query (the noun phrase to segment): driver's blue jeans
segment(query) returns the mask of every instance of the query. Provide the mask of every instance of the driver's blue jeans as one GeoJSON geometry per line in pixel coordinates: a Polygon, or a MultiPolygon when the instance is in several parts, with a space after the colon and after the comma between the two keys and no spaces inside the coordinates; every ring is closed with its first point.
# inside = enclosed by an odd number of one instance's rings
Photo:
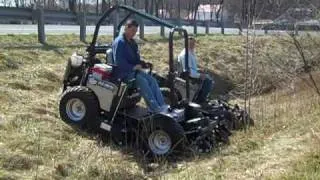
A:
{"type": "Polygon", "coordinates": [[[138,73],[134,72],[130,74],[129,75],[127,79],[129,80],[133,78],[137,79],[136,80],[136,85],[139,89],[140,87],[140,93],[144,99],[147,104],[150,111],[154,112],[158,112],[162,109],[160,108],[165,105],[164,99],[161,92],[157,81],[150,75],[144,72],[140,71],[138,73]]]}

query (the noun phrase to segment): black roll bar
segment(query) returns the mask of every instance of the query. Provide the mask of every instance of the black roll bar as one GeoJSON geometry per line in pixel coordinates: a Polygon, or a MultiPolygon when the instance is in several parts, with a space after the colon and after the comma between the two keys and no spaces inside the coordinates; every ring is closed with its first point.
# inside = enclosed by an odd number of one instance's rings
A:
{"type": "Polygon", "coordinates": [[[169,78],[170,98],[174,101],[171,101],[171,106],[175,106],[177,102],[175,95],[174,84],[175,75],[174,64],[173,45],[173,36],[175,32],[182,32],[184,36],[185,46],[185,64],[186,72],[183,72],[187,74],[185,77],[186,83],[186,92],[187,102],[189,102],[190,98],[190,87],[189,80],[190,82],[189,75],[190,72],[189,67],[189,63],[188,42],[188,35],[187,30],[184,29],[179,27],[175,27],[177,28],[172,28],[169,33],[169,78]]]}
{"type": "MultiPolygon", "coordinates": [[[[156,23],[160,25],[164,26],[168,28],[175,28],[176,26],[161,19],[151,15],[145,13],[141,11],[135,9],[129,6],[121,5],[115,5],[106,11],[100,19],[99,19],[95,29],[92,41],[90,45],[87,50],[89,52],[89,56],[94,56],[94,49],[99,31],[101,25],[109,15],[113,12],[118,9],[122,9],[129,12],[130,14],[126,17],[124,19],[128,18],[133,14],[135,14],[143,18],[147,19],[156,23]]],[[[125,20],[122,20],[120,24],[125,22],[125,20]]],[[[119,29],[122,27],[117,26],[119,32],[119,29]]]]}
{"type": "Polygon", "coordinates": [[[115,37],[112,38],[114,39],[119,35],[122,25],[130,18],[133,13],[130,13],[118,24],[117,29],[115,36],[115,37]]]}

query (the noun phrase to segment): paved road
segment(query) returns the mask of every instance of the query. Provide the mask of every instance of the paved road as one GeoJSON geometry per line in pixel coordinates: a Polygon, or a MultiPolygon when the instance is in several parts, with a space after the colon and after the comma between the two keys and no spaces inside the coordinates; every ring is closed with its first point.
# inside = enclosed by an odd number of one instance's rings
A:
{"type": "MultiPolygon", "coordinates": [[[[0,24],[0,35],[13,34],[36,34],[37,32],[37,25],[18,25],[4,24],[0,24]]],[[[46,24],[45,29],[46,34],[51,34],[55,35],[64,34],[79,34],[80,30],[80,26],[76,25],[47,25],[46,24]]],[[[146,26],[145,29],[145,34],[160,34],[160,27],[158,26],[146,26]]],[[[114,34],[113,33],[113,27],[111,26],[101,26],[99,34],[110,35],[114,34]]],[[[237,35],[239,32],[239,30],[235,28],[226,28],[225,30],[225,34],[230,34],[237,35]]],[[[212,34],[217,34],[221,33],[221,29],[219,28],[215,28],[211,27],[208,31],[212,34]]],[[[87,26],[87,34],[93,34],[95,27],[96,26],[87,26]]],[[[267,33],[272,34],[286,34],[286,32],[284,31],[270,31],[267,33]]],[[[199,26],[197,30],[199,34],[204,34],[205,32],[205,27],[200,27],[199,26]]],[[[189,33],[193,33],[193,27],[191,26],[186,26],[188,27],[183,27],[187,29],[189,33]]],[[[257,35],[263,35],[265,31],[261,30],[256,30],[255,33],[257,35]]],[[[169,29],[165,27],[165,33],[168,34],[169,29]]],[[[244,34],[245,32],[247,30],[244,30],[244,34]]]]}
{"type": "MultiPolygon", "coordinates": [[[[37,32],[37,25],[16,25],[0,24],[0,34],[4,35],[7,34],[36,34],[37,32]]],[[[79,34],[81,28],[77,25],[47,25],[46,24],[45,29],[46,34],[79,34]]],[[[146,26],[145,29],[145,34],[160,34],[160,27],[158,26],[146,26]]],[[[112,35],[113,31],[113,27],[111,26],[102,26],[99,33],[110,35],[112,35]]],[[[238,29],[227,28],[229,29],[225,29],[225,33],[228,34],[238,34],[238,29]]],[[[87,33],[89,34],[93,34],[95,27],[96,26],[87,26],[87,33]]],[[[221,32],[221,28],[210,28],[210,33],[219,33],[221,32]]],[[[197,31],[201,34],[205,34],[205,28],[203,27],[198,27],[197,31]]],[[[188,31],[189,33],[193,33],[193,27],[191,26],[187,26],[189,27],[185,27],[188,31]]],[[[168,33],[169,29],[165,27],[165,32],[168,33]]]]}

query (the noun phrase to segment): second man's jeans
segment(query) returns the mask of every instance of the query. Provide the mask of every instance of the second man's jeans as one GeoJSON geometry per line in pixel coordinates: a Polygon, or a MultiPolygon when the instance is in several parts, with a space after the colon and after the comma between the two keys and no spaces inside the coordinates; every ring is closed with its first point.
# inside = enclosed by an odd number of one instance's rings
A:
{"type": "Polygon", "coordinates": [[[206,77],[203,82],[202,85],[200,92],[199,90],[198,98],[197,96],[196,102],[200,104],[206,102],[206,100],[210,92],[212,91],[214,82],[210,76],[208,75],[206,75],[206,77]]]}

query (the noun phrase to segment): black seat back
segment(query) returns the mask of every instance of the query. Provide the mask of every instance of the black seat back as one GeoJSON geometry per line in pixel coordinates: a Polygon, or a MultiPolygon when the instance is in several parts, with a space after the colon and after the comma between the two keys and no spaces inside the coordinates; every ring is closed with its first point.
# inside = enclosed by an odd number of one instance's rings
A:
{"type": "Polygon", "coordinates": [[[112,48],[110,48],[106,50],[106,62],[109,64],[115,64],[113,56],[112,48]]]}

